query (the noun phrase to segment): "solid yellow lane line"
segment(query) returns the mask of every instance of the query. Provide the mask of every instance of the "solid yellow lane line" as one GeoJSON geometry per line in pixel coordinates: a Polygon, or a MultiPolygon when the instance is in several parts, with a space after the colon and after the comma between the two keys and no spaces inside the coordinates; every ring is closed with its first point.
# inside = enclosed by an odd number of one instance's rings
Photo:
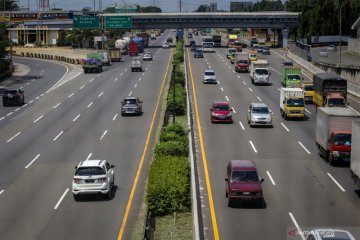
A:
{"type": "Polygon", "coordinates": [[[142,168],[144,160],[148,147],[151,135],[153,130],[155,118],[159,107],[162,94],[165,84],[169,69],[170,63],[172,58],[172,54],[173,50],[171,50],[170,56],[168,62],[166,72],[164,76],[158,97],[154,113],[153,114],[152,119],[148,133],[146,141],[141,158],[137,171],[133,184],[129,198],[127,204],[125,212],[117,239],[120,240],[122,239],[127,221],[129,213],[138,181],[142,168]]]}
{"type": "Polygon", "coordinates": [[[190,56],[187,48],[188,63],[190,72],[190,76],[191,80],[194,99],[194,104],[196,116],[196,120],[198,128],[198,132],[199,136],[201,151],[203,162],[205,177],[208,195],[208,198],[210,207],[210,211],[213,228],[214,239],[217,240],[219,239],[218,227],[217,224],[215,210],[213,200],[209,175],[207,164],[207,161],[204,147],[203,138],[201,128],[200,120],[198,110],[197,98],[196,93],[194,82],[190,60],[190,56]]]}

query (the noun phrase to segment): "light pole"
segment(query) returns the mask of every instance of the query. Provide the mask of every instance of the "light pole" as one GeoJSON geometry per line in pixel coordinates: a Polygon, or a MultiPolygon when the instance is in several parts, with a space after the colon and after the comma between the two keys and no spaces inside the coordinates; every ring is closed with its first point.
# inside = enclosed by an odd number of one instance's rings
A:
{"type": "Polygon", "coordinates": [[[341,63],[341,42],[342,26],[342,9],[346,4],[350,2],[350,0],[346,1],[341,5],[339,12],[339,66],[341,63]]]}

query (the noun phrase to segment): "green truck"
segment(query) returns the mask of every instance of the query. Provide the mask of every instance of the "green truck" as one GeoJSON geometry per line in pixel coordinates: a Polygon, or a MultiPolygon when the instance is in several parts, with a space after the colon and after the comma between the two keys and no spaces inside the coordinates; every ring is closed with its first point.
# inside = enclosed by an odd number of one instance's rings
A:
{"type": "Polygon", "coordinates": [[[280,76],[281,78],[281,82],[283,87],[292,87],[294,88],[300,85],[301,83],[301,69],[298,67],[291,67],[287,66],[282,68],[280,76]]]}
{"type": "Polygon", "coordinates": [[[101,61],[103,57],[102,53],[89,53],[91,54],[87,54],[87,58],[86,59],[82,59],[82,67],[84,71],[84,73],[90,73],[95,72],[99,73],[102,72],[102,61],[101,61]]]}

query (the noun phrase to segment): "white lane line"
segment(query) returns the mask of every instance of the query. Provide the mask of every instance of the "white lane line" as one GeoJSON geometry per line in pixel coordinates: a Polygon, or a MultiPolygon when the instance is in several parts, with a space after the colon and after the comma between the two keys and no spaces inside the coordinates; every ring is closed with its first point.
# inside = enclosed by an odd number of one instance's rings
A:
{"type": "Polygon", "coordinates": [[[52,140],[55,141],[63,134],[63,131],[62,131],[52,140]]]}
{"type": "Polygon", "coordinates": [[[132,92],[130,92],[128,96],[131,96],[132,94],[132,92]]]}
{"type": "Polygon", "coordinates": [[[238,75],[237,76],[240,80],[240,76],[238,75]]]}
{"type": "Polygon", "coordinates": [[[118,115],[119,114],[115,114],[112,120],[113,121],[115,121],[118,115]]]}
{"type": "Polygon", "coordinates": [[[6,141],[8,143],[18,136],[19,135],[21,134],[21,131],[19,132],[12,137],[6,141]]]}
{"type": "Polygon", "coordinates": [[[242,130],[246,130],[245,129],[242,123],[239,121],[240,127],[241,125],[242,130]]]}
{"type": "Polygon", "coordinates": [[[138,81],[141,81],[143,79],[141,78],[140,77],[138,81]]]}
{"type": "Polygon", "coordinates": [[[277,89],[278,91],[282,91],[278,88],[277,89]]]}
{"type": "Polygon", "coordinates": [[[135,89],[137,86],[137,84],[135,84],[134,87],[135,89]]]}
{"type": "Polygon", "coordinates": [[[7,116],[9,116],[13,114],[13,112],[11,112],[6,115],[7,116]]]}
{"type": "Polygon", "coordinates": [[[70,98],[76,93],[72,93],[67,97],[70,98]]]}
{"type": "Polygon", "coordinates": [[[92,155],[92,153],[89,153],[89,154],[86,159],[85,161],[90,159],[92,155]]]}
{"type": "Polygon", "coordinates": [[[0,192],[0,196],[4,191],[6,190],[1,190],[0,192]]]}
{"type": "Polygon", "coordinates": [[[298,142],[303,149],[310,155],[311,154],[300,141],[298,142]]]}
{"type": "Polygon", "coordinates": [[[285,129],[285,130],[289,132],[290,131],[285,125],[285,124],[281,122],[281,124],[285,129]]]}
{"type": "Polygon", "coordinates": [[[218,84],[220,84],[220,81],[217,81],[218,84]]]}
{"type": "Polygon", "coordinates": [[[101,73],[97,75],[97,77],[101,76],[101,73]]]}
{"type": "Polygon", "coordinates": [[[5,117],[1,117],[0,120],[1,122],[1,120],[5,119],[5,117]]]}
{"type": "Polygon", "coordinates": [[[41,116],[34,120],[33,123],[35,123],[39,121],[40,119],[44,117],[44,115],[41,115],[41,116]]]}
{"type": "Polygon", "coordinates": [[[26,107],[28,104],[26,104],[22,106],[22,108],[26,107]]]}
{"type": "Polygon", "coordinates": [[[224,90],[221,86],[221,91],[225,91],[224,90]]]}
{"type": "Polygon", "coordinates": [[[94,79],[94,78],[93,78],[89,80],[89,84],[90,83],[95,80],[94,79]]]}
{"type": "Polygon", "coordinates": [[[81,115],[79,113],[73,120],[74,123],[81,115]]]}
{"type": "Polygon", "coordinates": [[[244,85],[246,85],[248,84],[244,81],[242,81],[244,85]]]}
{"type": "Polygon", "coordinates": [[[69,189],[68,187],[60,198],[56,205],[55,204],[54,210],[57,210],[60,204],[68,192],[69,190],[69,189]]]}
{"type": "Polygon", "coordinates": [[[31,84],[29,83],[26,84],[27,86],[31,84]]]}
{"type": "Polygon", "coordinates": [[[305,111],[311,115],[312,113],[308,110],[305,108],[305,111]]]}
{"type": "Polygon", "coordinates": [[[107,134],[107,130],[106,129],[100,138],[101,141],[105,136],[107,134]]]}
{"type": "MultiPolygon", "coordinates": [[[[229,69],[231,69],[231,66],[229,66],[229,69]]],[[[233,72],[234,73],[236,73],[234,69],[233,72]]]]}
{"type": "Polygon", "coordinates": [[[145,75],[145,71],[142,75],[144,76],[145,75]]]}
{"type": "Polygon", "coordinates": [[[16,112],[22,108],[18,108],[13,111],[16,112]]]}
{"type": "Polygon", "coordinates": [[[90,108],[93,104],[93,102],[91,102],[88,106],[87,104],[87,108],[90,108]]]}
{"type": "Polygon", "coordinates": [[[330,173],[327,173],[327,174],[333,181],[341,190],[341,191],[345,192],[345,190],[335,179],[330,173]]]}
{"type": "Polygon", "coordinates": [[[45,94],[44,93],[39,96],[42,97],[45,95],[45,94]]]}
{"type": "Polygon", "coordinates": [[[37,155],[29,164],[25,166],[25,169],[29,168],[40,156],[40,154],[37,154],[37,155]]]}
{"type": "Polygon", "coordinates": [[[58,107],[58,106],[62,104],[60,103],[56,104],[53,108],[54,109],[58,107]]]}
{"type": "Polygon", "coordinates": [[[99,99],[103,94],[103,92],[102,92],[98,95],[99,99]]]}
{"type": "Polygon", "coordinates": [[[232,108],[233,111],[236,115],[236,112],[234,108],[232,108]]]}
{"type": "Polygon", "coordinates": [[[28,102],[30,103],[28,104],[30,104],[35,101],[33,100],[32,100],[28,102]]]}
{"type": "Polygon", "coordinates": [[[148,68],[146,68],[145,71],[148,71],[148,68]]]}
{"type": "Polygon", "coordinates": [[[80,90],[84,88],[85,86],[86,85],[82,85],[80,88],[80,90]]]}
{"type": "Polygon", "coordinates": [[[268,176],[270,180],[274,186],[276,185],[269,171],[266,171],[268,176]]]}
{"type": "Polygon", "coordinates": [[[39,96],[34,99],[37,100],[41,97],[39,96]]]}
{"type": "Polygon", "coordinates": [[[257,153],[257,151],[252,141],[249,141],[255,153],[257,153]]]}
{"type": "Polygon", "coordinates": [[[250,88],[248,89],[252,92],[254,91],[250,88]]]}
{"type": "Polygon", "coordinates": [[[257,97],[257,99],[261,102],[263,101],[259,98],[261,97],[257,97]]]}
{"type": "Polygon", "coordinates": [[[115,77],[114,82],[118,81],[118,78],[116,78],[115,77]]]}
{"type": "Polygon", "coordinates": [[[226,95],[225,97],[228,102],[229,100],[229,99],[226,95]]]}
{"type": "Polygon", "coordinates": [[[292,220],[294,224],[297,229],[298,234],[301,236],[302,240],[305,240],[305,238],[302,231],[299,226],[296,220],[291,212],[289,212],[289,215],[292,220]]]}

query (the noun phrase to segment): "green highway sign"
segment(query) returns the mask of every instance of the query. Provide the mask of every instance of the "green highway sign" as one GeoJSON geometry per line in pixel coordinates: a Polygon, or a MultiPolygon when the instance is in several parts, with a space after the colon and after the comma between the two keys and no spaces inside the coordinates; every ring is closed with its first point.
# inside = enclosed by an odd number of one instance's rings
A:
{"type": "Polygon", "coordinates": [[[88,28],[99,29],[100,27],[100,20],[99,16],[74,16],[73,19],[73,28],[88,28]]]}
{"type": "Polygon", "coordinates": [[[132,18],[129,16],[105,16],[105,27],[106,29],[123,28],[132,28],[132,18]]]}

